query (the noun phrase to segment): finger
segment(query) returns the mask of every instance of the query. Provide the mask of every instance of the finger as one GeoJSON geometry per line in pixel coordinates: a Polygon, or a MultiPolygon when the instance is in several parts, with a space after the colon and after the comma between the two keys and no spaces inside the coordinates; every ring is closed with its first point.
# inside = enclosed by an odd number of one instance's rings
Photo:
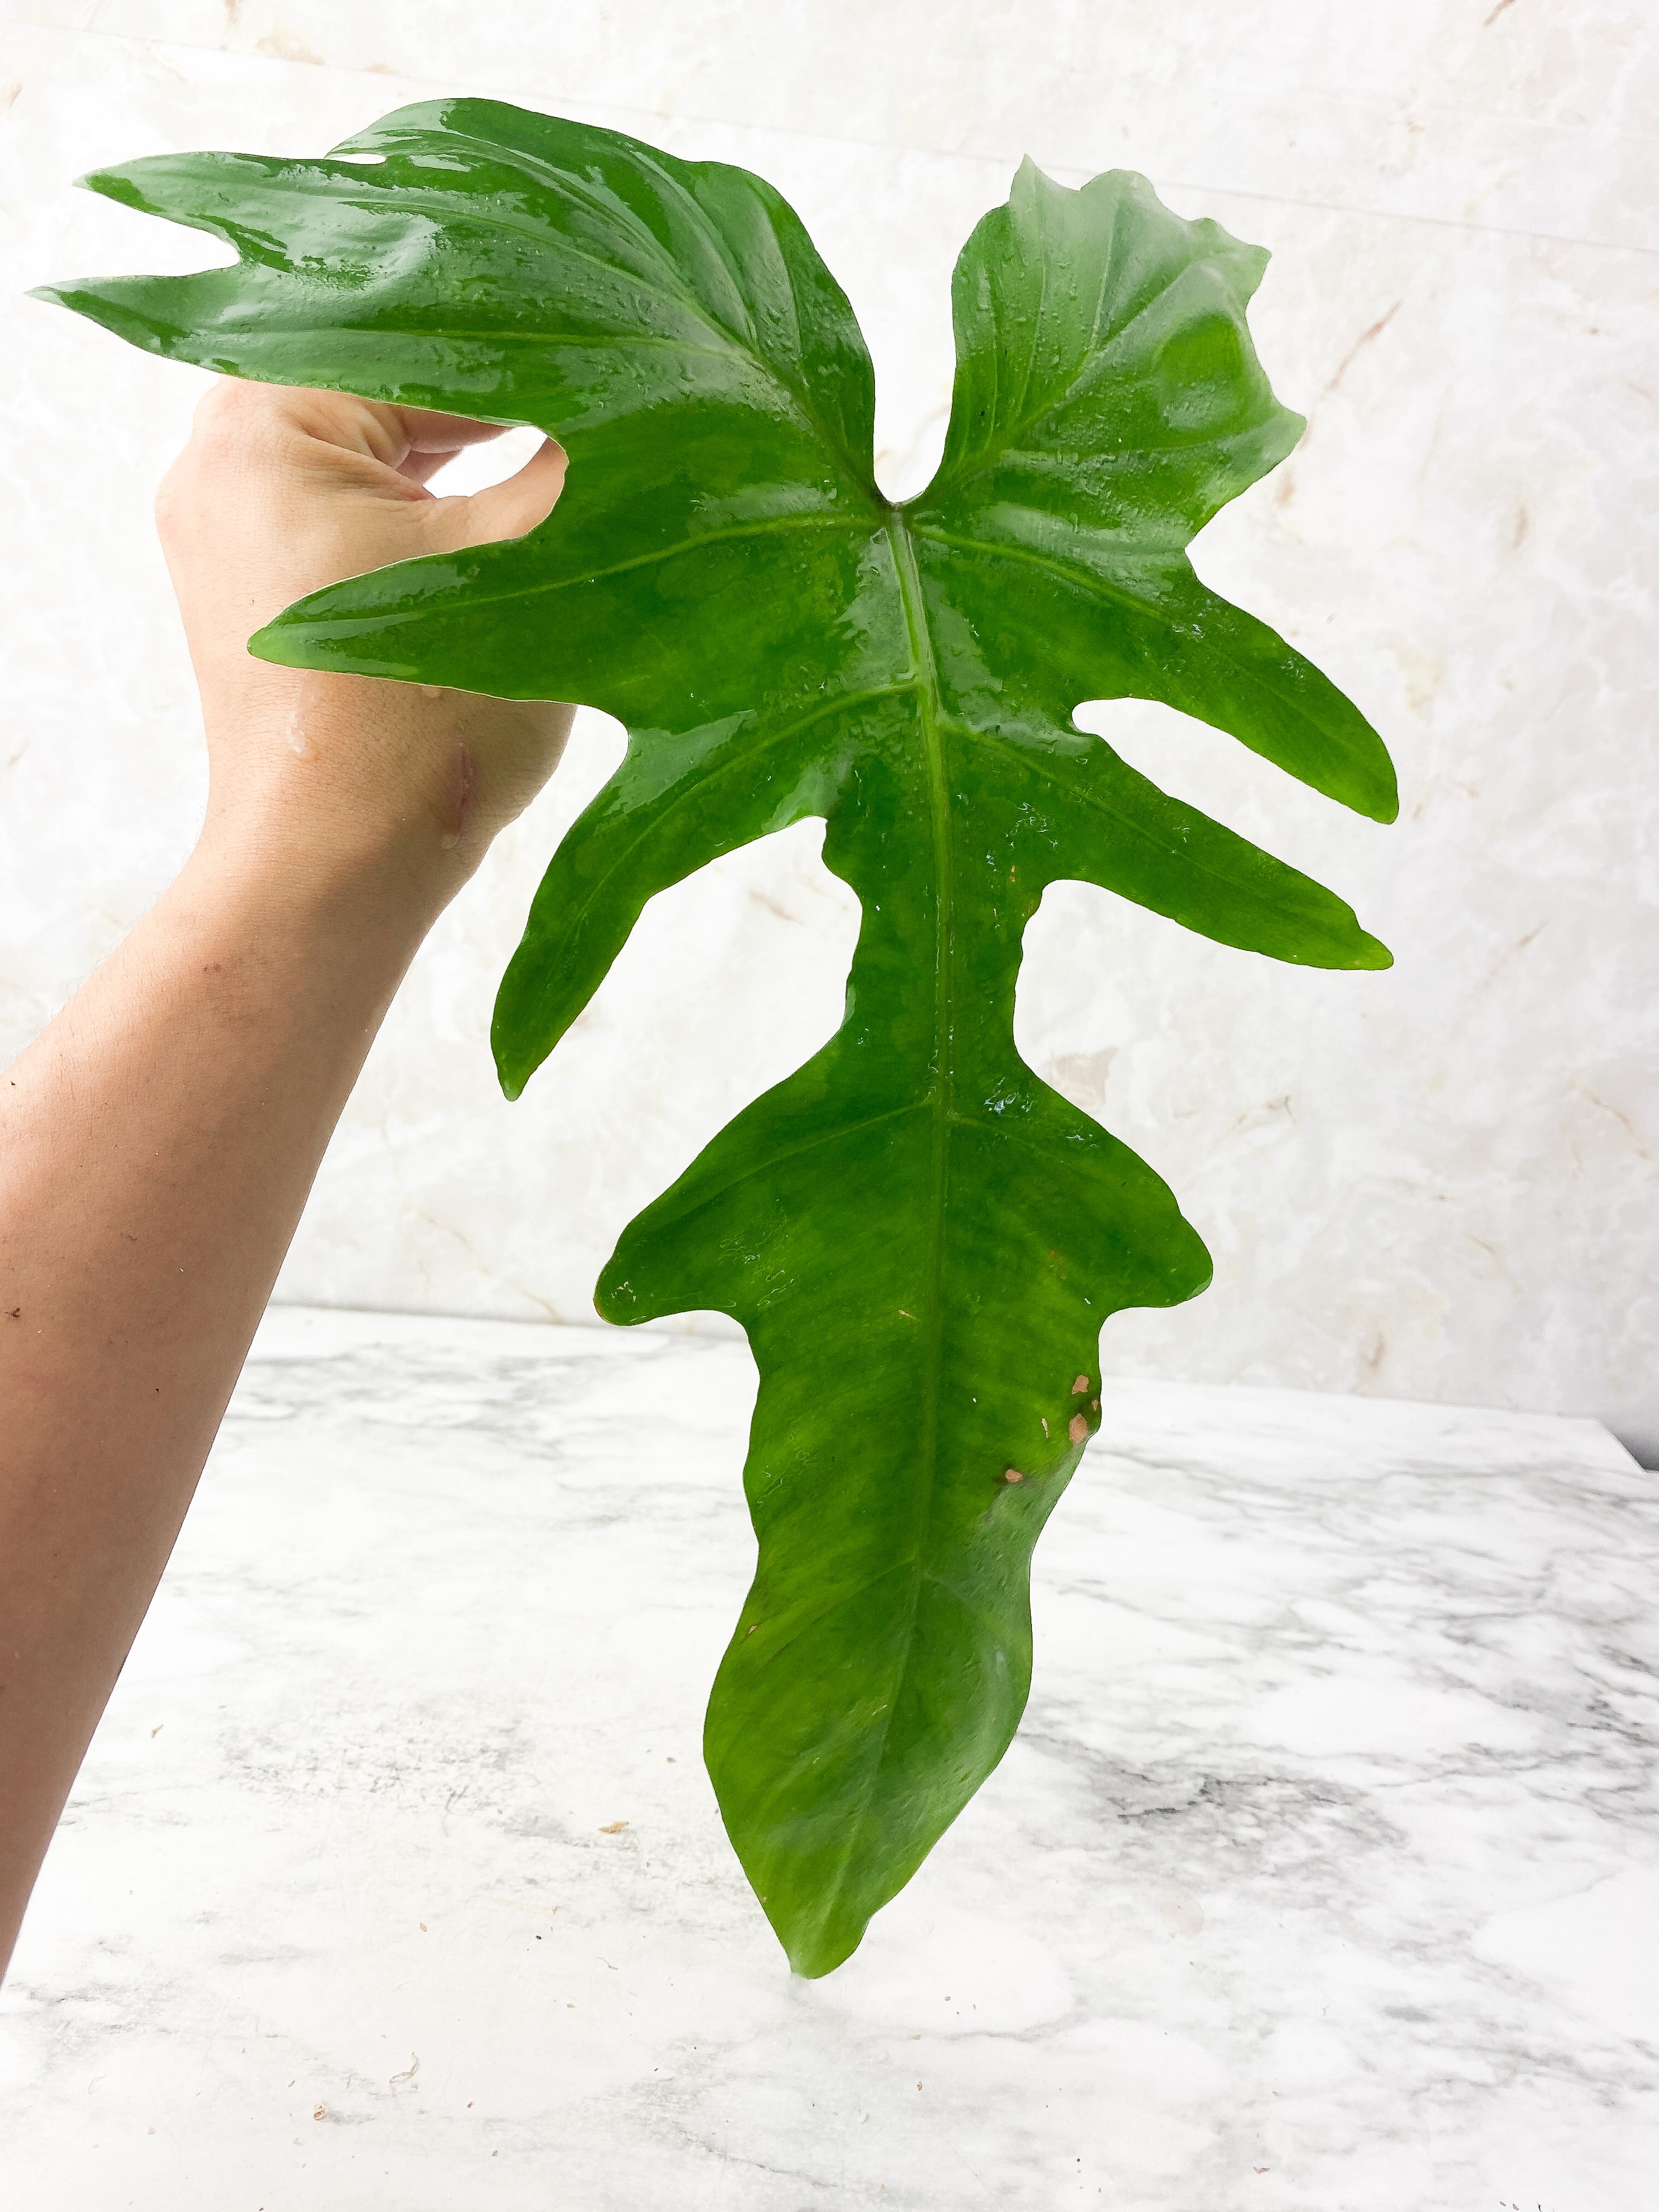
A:
{"type": "Polygon", "coordinates": [[[403,457],[394,464],[399,475],[411,482],[424,485],[442,467],[468,448],[499,437],[508,426],[434,411],[398,407],[386,410],[394,417],[406,443],[403,457]]]}
{"type": "Polygon", "coordinates": [[[222,376],[211,387],[198,408],[198,421],[216,427],[228,425],[238,437],[248,439],[267,432],[286,433],[357,453],[394,469],[410,448],[410,437],[398,409],[345,393],[222,376]]]}
{"type": "Polygon", "coordinates": [[[525,465],[506,480],[473,494],[434,501],[426,517],[428,530],[435,542],[435,550],[448,550],[524,536],[547,518],[562,494],[568,458],[558,442],[549,438],[525,465]]]}
{"type": "Polygon", "coordinates": [[[468,446],[497,438],[507,426],[436,411],[396,407],[387,410],[397,416],[404,430],[410,453],[421,453],[441,450],[450,455],[468,446]]]}
{"type": "Polygon", "coordinates": [[[568,466],[568,455],[558,441],[547,438],[528,461],[510,477],[471,495],[467,504],[470,509],[468,544],[478,544],[525,535],[547,519],[562,494],[568,466]]]}
{"type": "Polygon", "coordinates": [[[361,432],[367,432],[367,449],[407,481],[422,486],[460,453],[500,437],[509,426],[447,413],[362,400],[343,394],[314,394],[338,410],[337,419],[349,428],[350,443],[358,444],[361,432]]]}
{"type": "Polygon", "coordinates": [[[498,437],[506,426],[454,415],[376,402],[346,392],[227,377],[219,379],[198,409],[203,418],[230,420],[246,430],[267,423],[362,454],[398,471],[413,457],[432,457],[428,474],[463,448],[498,437]]]}
{"type": "Polygon", "coordinates": [[[422,485],[428,483],[434,474],[465,448],[459,447],[441,447],[430,449],[411,449],[397,466],[397,473],[409,481],[422,485]]]}

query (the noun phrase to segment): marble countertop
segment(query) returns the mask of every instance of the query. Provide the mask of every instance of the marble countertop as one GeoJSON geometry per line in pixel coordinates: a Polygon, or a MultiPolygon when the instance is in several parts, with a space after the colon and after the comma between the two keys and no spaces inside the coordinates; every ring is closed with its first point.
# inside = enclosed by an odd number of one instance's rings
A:
{"type": "Polygon", "coordinates": [[[817,1984],[793,1980],[726,1844],[698,1753],[702,1706],[753,1558],[738,1480],[753,1375],[743,1346],[711,1339],[288,1310],[268,1316],[164,1589],[132,1655],[54,1846],[0,2008],[0,2136],[9,2201],[67,2212],[816,2212],[816,2208],[1449,2212],[1632,2212],[1659,2174],[1659,1487],[1595,1423],[1279,1392],[1111,1382],[1103,1430],[1036,1554],[1036,1681],[1024,1729],[1003,1765],[846,1968],[817,1984]]]}

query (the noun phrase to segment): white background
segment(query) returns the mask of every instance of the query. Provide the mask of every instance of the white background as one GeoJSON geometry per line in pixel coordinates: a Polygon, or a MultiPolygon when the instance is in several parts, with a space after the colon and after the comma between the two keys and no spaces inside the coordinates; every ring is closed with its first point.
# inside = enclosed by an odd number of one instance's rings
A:
{"type": "MultiPolygon", "coordinates": [[[[315,152],[392,106],[450,90],[482,89],[763,171],[792,198],[865,322],[880,379],[880,474],[890,492],[918,489],[939,445],[949,387],[948,274],[958,245],[1027,152],[1067,184],[1108,166],[1140,167],[1182,215],[1210,215],[1275,254],[1253,322],[1279,396],[1310,418],[1300,450],[1199,540],[1200,573],[1308,651],[1377,723],[1401,766],[1403,814],[1389,830],[1347,817],[1213,733],[1154,708],[1096,709],[1136,764],[1339,890],[1397,955],[1387,976],[1312,975],[1206,944],[1092,889],[1052,890],[1028,938],[1018,1039],[1031,1064],[1164,1173],[1217,1258],[1216,1285],[1193,1306],[1112,1324],[1107,1369],[1598,1413],[1640,1449],[1659,1446],[1654,1241],[1659,1194],[1654,581],[1659,568],[1659,15],[1646,0],[1030,0],[641,1],[576,8],[402,0],[9,0],[0,65],[7,523],[0,769],[0,1057],[24,1043],[150,902],[191,844],[204,787],[195,700],[148,510],[204,381],[19,295],[48,277],[203,265],[203,241],[69,190],[88,167],[173,148],[315,152]]],[[[288,1299],[579,1321],[615,1234],[745,1100],[799,1064],[835,1027],[857,915],[802,825],[657,901],[595,1005],[518,1106],[500,1101],[485,1042],[492,990],[547,854],[618,754],[615,727],[586,716],[568,764],[425,948],[346,1116],[282,1281],[288,1299]]]]}

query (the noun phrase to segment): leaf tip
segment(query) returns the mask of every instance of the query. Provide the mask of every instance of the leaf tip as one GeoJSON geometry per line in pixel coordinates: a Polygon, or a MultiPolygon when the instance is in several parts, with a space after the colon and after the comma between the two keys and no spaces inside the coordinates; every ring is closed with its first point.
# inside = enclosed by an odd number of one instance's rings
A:
{"type": "Polygon", "coordinates": [[[757,1897],[788,1963],[791,1972],[804,1980],[819,1980],[842,1966],[860,1946],[868,1929],[872,1912],[849,1900],[839,1882],[823,1887],[807,1884],[798,1887],[787,1865],[773,1863],[769,1875],[759,1868],[745,1869],[757,1897]],[[758,1880],[768,1879],[769,1895],[759,1891],[758,1880]]]}
{"type": "Polygon", "coordinates": [[[128,164],[91,170],[73,179],[73,186],[146,212],[151,211],[129,170],[137,164],[128,164]]]}
{"type": "Polygon", "coordinates": [[[601,1319],[616,1326],[631,1326],[647,1316],[640,1313],[638,1298],[631,1282],[617,1273],[614,1254],[596,1285],[592,1301],[595,1310],[601,1319]]]}
{"type": "Polygon", "coordinates": [[[1042,193],[1058,194],[1069,189],[1060,185],[1028,154],[1022,157],[1017,168],[1010,188],[1009,203],[1012,206],[1017,200],[1033,198],[1042,193]]]}
{"type": "Polygon", "coordinates": [[[295,625],[288,623],[283,616],[279,616],[253,634],[247,641],[246,651],[252,656],[277,665],[301,668],[308,665],[294,635],[295,625]]]}
{"type": "Polygon", "coordinates": [[[489,1043],[498,1082],[505,1099],[512,1103],[520,1097],[534,1069],[534,1063],[526,1063],[521,1050],[515,1050],[510,1012],[504,1003],[508,979],[503,978],[492,1013],[489,1043]]]}
{"type": "Polygon", "coordinates": [[[809,1931],[793,1936],[769,1912],[774,1929],[784,1949],[793,1974],[806,1981],[823,1978],[843,1964],[860,1946],[867,1926],[867,1920],[849,1936],[831,1933],[822,1926],[813,1925],[809,1931]]]}
{"type": "Polygon", "coordinates": [[[1394,966],[1394,957],[1387,946],[1367,933],[1361,932],[1361,949],[1352,963],[1355,969],[1382,971],[1394,966]]]}

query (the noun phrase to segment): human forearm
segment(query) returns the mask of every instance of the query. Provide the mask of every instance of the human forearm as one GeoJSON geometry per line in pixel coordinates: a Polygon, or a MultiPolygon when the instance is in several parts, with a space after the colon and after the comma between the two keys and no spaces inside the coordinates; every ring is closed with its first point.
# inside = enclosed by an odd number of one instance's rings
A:
{"type": "Polygon", "coordinates": [[[562,478],[562,454],[549,444],[514,477],[470,497],[433,498],[424,479],[483,427],[325,394],[221,384],[209,398],[157,507],[202,695],[210,761],[208,817],[195,857],[149,916],[0,1082],[0,1963],[3,1966],[53,1822],[167,1557],[328,1139],[390,1000],[426,929],[557,762],[569,709],[276,667],[249,658],[245,641],[295,597],[347,574],[525,532],[548,514],[562,478]]]}
{"type": "Polygon", "coordinates": [[[378,882],[372,871],[314,882],[247,853],[204,847],[155,909],[8,1075],[0,1095],[0,1401],[7,1407],[0,1465],[0,1959],[3,1959],[58,1810],[170,1551],[327,1141],[389,1001],[430,917],[404,884],[378,882]]]}

